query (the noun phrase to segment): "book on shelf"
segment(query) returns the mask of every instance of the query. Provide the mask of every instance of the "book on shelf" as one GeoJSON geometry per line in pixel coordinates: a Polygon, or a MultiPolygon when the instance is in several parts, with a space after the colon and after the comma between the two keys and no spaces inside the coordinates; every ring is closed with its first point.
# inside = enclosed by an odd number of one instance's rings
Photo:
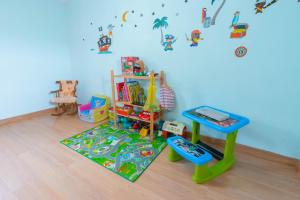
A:
{"type": "Polygon", "coordinates": [[[145,104],[146,98],[145,94],[144,93],[144,89],[140,86],[139,82],[135,81],[130,81],[125,83],[123,82],[117,83],[117,85],[118,101],[128,102],[132,104],[137,105],[143,106],[145,104]]]}

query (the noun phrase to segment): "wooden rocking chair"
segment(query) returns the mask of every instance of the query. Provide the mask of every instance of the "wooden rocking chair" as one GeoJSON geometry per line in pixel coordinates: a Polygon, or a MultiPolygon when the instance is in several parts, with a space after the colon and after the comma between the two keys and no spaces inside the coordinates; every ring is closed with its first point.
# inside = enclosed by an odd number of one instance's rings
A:
{"type": "Polygon", "coordinates": [[[58,105],[55,109],[55,113],[52,113],[53,116],[59,116],[67,112],[70,115],[77,114],[77,104],[76,87],[79,81],[75,80],[59,80],[61,81],[56,81],[57,84],[59,84],[59,90],[49,92],[55,94],[55,96],[51,101],[51,103],[58,105]]]}

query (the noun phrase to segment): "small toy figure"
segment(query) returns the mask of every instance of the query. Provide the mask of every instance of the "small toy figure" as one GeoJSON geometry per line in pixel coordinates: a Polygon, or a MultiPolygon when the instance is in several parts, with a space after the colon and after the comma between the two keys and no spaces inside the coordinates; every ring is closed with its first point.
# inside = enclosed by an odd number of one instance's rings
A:
{"type": "Polygon", "coordinates": [[[165,36],[165,40],[166,41],[162,42],[162,44],[165,48],[163,49],[166,51],[173,50],[172,43],[173,45],[176,41],[176,40],[174,36],[170,34],[166,34],[165,36]]]}
{"type": "Polygon", "coordinates": [[[190,38],[187,36],[186,35],[187,40],[192,42],[193,43],[189,46],[193,47],[197,47],[199,42],[199,40],[203,40],[203,38],[200,38],[200,34],[201,34],[200,30],[196,29],[194,30],[193,30],[191,34],[191,38],[190,38]]]}

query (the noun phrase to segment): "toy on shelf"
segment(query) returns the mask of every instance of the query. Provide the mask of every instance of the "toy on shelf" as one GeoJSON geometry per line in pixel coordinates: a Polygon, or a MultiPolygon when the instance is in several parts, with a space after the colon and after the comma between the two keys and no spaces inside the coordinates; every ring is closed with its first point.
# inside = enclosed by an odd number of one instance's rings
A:
{"type": "Polygon", "coordinates": [[[139,130],[141,126],[141,123],[138,121],[134,121],[132,124],[131,128],[135,130],[139,130]]]}
{"type": "Polygon", "coordinates": [[[121,57],[122,74],[131,75],[141,76],[145,76],[145,70],[146,68],[143,61],[138,58],[140,57],[121,57]]]}
{"type": "Polygon", "coordinates": [[[133,107],[131,106],[125,105],[122,107],[117,107],[117,113],[123,116],[129,116],[133,111],[133,107]]]}
{"type": "Polygon", "coordinates": [[[141,105],[141,106],[145,104],[146,98],[145,93],[144,95],[144,90],[137,81],[131,81],[124,83],[125,82],[120,82],[116,84],[117,93],[118,97],[118,101],[127,102],[136,105],[141,105]]]}
{"type": "MultiPolygon", "coordinates": [[[[145,67],[140,67],[145,64],[137,60],[131,59],[128,60],[124,57],[121,59],[123,63],[127,64],[121,66],[127,70],[122,70],[124,74],[120,75],[115,75],[113,70],[111,73],[111,77],[112,93],[113,105],[114,123],[114,127],[117,128],[118,122],[118,116],[126,117],[131,120],[135,120],[140,122],[139,128],[145,126],[149,127],[149,138],[152,142],[154,138],[154,127],[155,123],[162,115],[159,104],[155,98],[156,97],[155,90],[155,80],[159,80],[161,86],[164,77],[160,77],[163,71],[155,76],[154,72],[150,72],[150,76],[137,76],[137,74],[130,74],[129,65],[134,65],[131,63],[135,63],[136,69],[138,65],[141,70],[145,67]],[[116,106],[121,104],[133,107],[133,112],[127,115],[123,115],[118,112],[119,108],[116,106]],[[140,85],[138,81],[150,81],[150,85],[148,91],[148,97],[145,96],[143,88],[140,85]],[[115,79],[123,79],[123,82],[116,83],[115,79]]],[[[131,128],[136,129],[138,126],[138,124],[133,123],[131,128]]]]}
{"type": "Polygon", "coordinates": [[[123,129],[127,129],[131,128],[132,124],[131,120],[130,122],[129,119],[125,117],[121,117],[120,120],[120,121],[122,124],[123,129]]]}
{"type": "Polygon", "coordinates": [[[93,95],[89,103],[82,105],[81,104],[78,108],[78,113],[79,117],[81,120],[93,123],[99,122],[104,120],[108,118],[109,114],[109,112],[110,102],[109,97],[101,95],[93,95]]]}
{"type": "Polygon", "coordinates": [[[137,76],[145,76],[146,74],[146,67],[143,61],[141,60],[139,60],[135,63],[134,68],[134,74],[137,76]]]}
{"type": "Polygon", "coordinates": [[[150,130],[149,127],[145,126],[140,130],[140,134],[142,138],[146,137],[149,133],[150,130]]]}
{"type": "Polygon", "coordinates": [[[247,125],[250,122],[247,118],[234,114],[217,109],[207,106],[200,106],[200,107],[188,110],[183,112],[183,116],[184,116],[192,120],[192,141],[190,142],[179,136],[168,138],[167,142],[170,147],[169,159],[174,162],[184,158],[194,163],[195,167],[193,178],[193,181],[197,183],[202,183],[207,182],[222,174],[228,170],[234,165],[235,161],[234,151],[235,147],[235,143],[238,132],[239,129],[247,125]],[[208,127],[226,134],[226,138],[224,154],[201,141],[200,132],[200,124],[204,125],[208,127]],[[225,126],[214,118],[220,119],[221,114],[222,112],[222,116],[227,116],[230,118],[223,118],[225,122],[227,120],[235,121],[228,126],[225,126]],[[211,165],[207,164],[214,158],[219,161],[211,165]],[[205,113],[199,113],[200,110],[206,110],[205,113]],[[211,115],[209,117],[202,114],[211,115]],[[211,111],[208,114],[207,110],[211,111]],[[214,115],[211,113],[215,111],[214,115]]]}
{"type": "Polygon", "coordinates": [[[171,122],[169,121],[165,121],[162,128],[164,138],[168,138],[168,134],[171,133],[175,135],[180,136],[184,138],[186,138],[186,126],[182,123],[175,121],[171,122]]]}
{"type": "MultiPolygon", "coordinates": [[[[139,118],[146,121],[150,121],[151,113],[146,111],[142,111],[138,116],[139,118]]],[[[158,119],[159,115],[159,113],[158,112],[154,112],[153,115],[154,122],[156,119],[158,119]]]]}

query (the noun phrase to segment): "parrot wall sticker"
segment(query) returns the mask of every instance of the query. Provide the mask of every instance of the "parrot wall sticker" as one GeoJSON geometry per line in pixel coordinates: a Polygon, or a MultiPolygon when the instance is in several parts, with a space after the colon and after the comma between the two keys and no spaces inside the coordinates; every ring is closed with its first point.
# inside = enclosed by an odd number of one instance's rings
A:
{"type": "Polygon", "coordinates": [[[230,27],[231,28],[236,25],[238,24],[240,12],[238,11],[237,10],[234,14],[234,18],[232,19],[232,23],[230,27]]]}
{"type": "Polygon", "coordinates": [[[209,28],[211,24],[211,17],[208,17],[207,14],[207,8],[202,8],[202,21],[201,19],[204,28],[209,28]]]}

